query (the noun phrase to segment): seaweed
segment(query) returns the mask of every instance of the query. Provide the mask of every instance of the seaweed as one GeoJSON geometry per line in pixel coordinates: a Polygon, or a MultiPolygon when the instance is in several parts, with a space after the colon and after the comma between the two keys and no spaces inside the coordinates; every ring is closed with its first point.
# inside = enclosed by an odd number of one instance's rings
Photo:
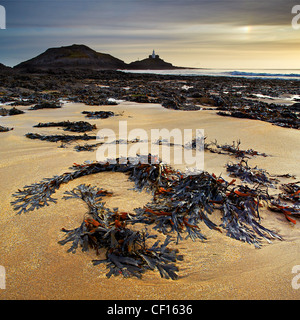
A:
{"type": "Polygon", "coordinates": [[[272,178],[271,178],[269,174],[266,170],[257,168],[257,166],[253,168],[251,168],[246,160],[242,159],[239,163],[234,163],[230,162],[226,164],[226,169],[230,174],[230,176],[239,178],[243,181],[251,184],[256,183],[267,186],[272,186],[273,188],[275,184],[278,183],[278,179],[272,178]]]}
{"type": "MultiPolygon", "coordinates": [[[[262,153],[252,149],[248,149],[244,150],[240,148],[241,141],[237,139],[237,142],[233,141],[234,142],[230,145],[226,143],[223,145],[218,144],[217,139],[213,142],[207,143],[206,141],[207,137],[197,137],[199,138],[195,138],[190,142],[183,146],[184,148],[191,149],[195,149],[200,146],[202,148],[206,151],[213,153],[231,155],[229,156],[234,156],[236,158],[249,158],[255,156],[260,156],[267,157],[268,155],[264,153],[262,153]]],[[[161,145],[164,141],[158,141],[161,145]]]]}
{"type": "MultiPolygon", "coordinates": [[[[103,142],[99,142],[101,143],[91,144],[77,145],[73,148],[78,152],[87,151],[96,151],[94,150],[105,143],[103,142]]],[[[126,140],[128,141],[120,139],[109,142],[105,142],[108,144],[122,144],[137,143],[141,141],[138,139],[130,140],[132,141],[126,140]]]]}
{"type": "Polygon", "coordinates": [[[237,140],[237,142],[233,141],[232,145],[226,144],[223,145],[219,145],[215,139],[215,142],[211,144],[215,145],[216,149],[212,149],[209,145],[207,149],[212,152],[222,154],[227,154],[235,156],[237,158],[249,158],[249,156],[260,156],[267,157],[266,153],[261,153],[252,149],[248,149],[244,150],[240,149],[241,140],[237,140]]]}
{"type": "Polygon", "coordinates": [[[300,218],[300,204],[299,202],[295,204],[291,205],[284,203],[281,202],[280,199],[276,199],[278,200],[272,200],[270,204],[269,205],[269,209],[272,211],[279,212],[284,214],[286,219],[294,224],[296,224],[296,220],[291,217],[300,218]]]}
{"type": "Polygon", "coordinates": [[[1,107],[0,110],[0,116],[11,116],[15,115],[24,114],[24,111],[18,109],[14,107],[10,109],[7,109],[3,107],[1,107]]]}
{"type": "MultiPolygon", "coordinates": [[[[117,159],[115,164],[110,163],[109,161],[104,163],[95,162],[91,163],[86,163],[81,165],[75,164],[70,168],[73,171],[64,173],[61,175],[56,175],[51,178],[46,178],[41,181],[40,182],[25,186],[23,190],[20,190],[12,195],[17,199],[11,203],[16,211],[21,210],[17,213],[25,213],[28,211],[32,211],[48,205],[48,202],[56,202],[56,199],[52,199],[52,195],[59,189],[61,185],[80,177],[106,171],[117,171],[125,173],[133,169],[135,165],[130,164],[129,159],[121,158],[122,159],[117,159]]],[[[138,159],[140,166],[144,166],[140,162],[146,162],[146,159],[141,155],[138,159]]],[[[145,183],[146,185],[147,180],[146,178],[139,186],[141,189],[145,183]]]]}
{"type": "Polygon", "coordinates": [[[30,139],[37,139],[42,141],[55,142],[59,142],[59,141],[67,143],[70,142],[78,140],[96,140],[96,136],[90,136],[86,134],[82,135],[43,135],[36,133],[27,133],[25,136],[30,139]]]}
{"type": "Polygon", "coordinates": [[[283,192],[280,193],[277,197],[277,199],[273,199],[269,204],[269,209],[273,211],[279,212],[284,214],[286,219],[294,224],[296,224],[296,220],[292,218],[300,218],[300,200],[299,196],[300,192],[300,188],[299,181],[293,183],[283,184],[279,187],[283,192]],[[280,201],[283,200],[288,202],[288,203],[280,201]]]}
{"type": "Polygon", "coordinates": [[[300,205],[300,181],[292,183],[284,184],[283,183],[280,187],[280,189],[284,191],[278,196],[281,198],[281,199],[290,201],[295,203],[299,203],[300,205]]]}
{"type": "Polygon", "coordinates": [[[104,119],[108,118],[112,116],[114,116],[114,112],[110,111],[83,111],[82,114],[86,114],[86,117],[90,119],[104,119]]]}
{"type": "Polygon", "coordinates": [[[271,123],[278,126],[287,128],[300,129],[300,123],[299,116],[296,111],[284,105],[272,105],[264,104],[260,103],[260,105],[251,105],[246,108],[243,107],[245,106],[228,107],[224,109],[226,111],[220,111],[216,113],[221,116],[226,116],[247,119],[252,119],[264,121],[271,123]]]}
{"type": "Polygon", "coordinates": [[[205,240],[207,239],[202,233],[198,225],[201,220],[210,228],[220,231],[216,224],[211,221],[207,216],[213,212],[213,202],[221,201],[223,192],[227,186],[222,185],[223,181],[219,180],[208,173],[204,172],[199,175],[188,176],[184,177],[180,172],[172,170],[167,167],[163,167],[162,174],[165,178],[160,180],[161,183],[154,193],[155,197],[152,203],[148,203],[145,207],[136,209],[137,216],[135,222],[141,222],[149,224],[154,223],[156,229],[165,234],[176,232],[177,236],[177,242],[182,239],[181,233],[187,233],[186,238],[205,240]]]}
{"type": "Polygon", "coordinates": [[[65,129],[64,128],[65,131],[78,132],[84,132],[91,131],[97,128],[96,125],[93,125],[87,122],[83,121],[72,122],[68,121],[64,121],[60,122],[56,122],[40,123],[39,124],[34,126],[35,127],[64,127],[65,129]]]}
{"type": "MultiPolygon", "coordinates": [[[[122,172],[127,174],[129,179],[135,183],[135,190],[140,191],[145,190],[153,193],[153,201],[142,208],[138,208],[132,223],[139,223],[154,224],[156,229],[164,234],[177,233],[177,242],[182,239],[181,235],[185,233],[193,240],[197,239],[205,240],[206,238],[201,232],[199,224],[202,220],[209,228],[220,231],[220,227],[228,230],[234,228],[225,222],[220,226],[216,225],[208,216],[216,209],[215,205],[221,205],[219,208],[225,218],[231,215],[243,218],[243,224],[235,223],[236,233],[246,232],[244,224],[247,222],[252,226],[256,223],[255,218],[259,220],[258,205],[254,215],[253,208],[263,194],[261,189],[254,193],[247,192],[249,199],[242,205],[236,201],[240,199],[230,196],[230,189],[234,184],[235,180],[228,182],[221,178],[206,172],[196,175],[185,175],[158,161],[157,157],[149,156],[138,156],[135,163],[126,158],[117,159],[116,163],[89,163],[81,165],[74,164],[72,168],[73,172],[63,174],[26,187],[13,195],[17,198],[13,203],[15,211],[20,209],[19,213],[37,209],[55,201],[51,196],[59,188],[61,184],[80,177],[86,175],[107,171],[122,172]],[[243,214],[239,213],[242,207],[243,214]],[[260,196],[256,193],[260,192],[260,196]]],[[[252,231],[247,229],[250,235],[248,241],[257,244],[257,240],[252,231]]],[[[260,235],[260,226],[256,225],[255,231],[260,235]]],[[[240,241],[245,238],[239,237],[240,241]]]]}
{"type": "Polygon", "coordinates": [[[91,246],[98,254],[100,250],[105,250],[105,259],[97,260],[93,260],[94,265],[105,263],[110,271],[105,275],[109,278],[113,275],[117,276],[121,274],[126,278],[132,276],[140,278],[145,271],[157,269],[162,278],[170,279],[174,280],[178,278],[177,272],[179,268],[174,264],[178,260],[182,260],[182,256],[178,254],[178,250],[172,250],[167,247],[171,241],[169,236],[166,238],[164,243],[159,246],[159,241],[150,247],[147,244],[147,240],[156,238],[156,235],[150,235],[147,230],[139,231],[134,231],[128,228],[126,223],[129,215],[125,212],[119,212],[117,208],[111,210],[105,207],[105,203],[101,201],[104,196],[110,195],[107,191],[86,185],[80,185],[71,191],[65,192],[67,195],[63,199],[78,198],[84,201],[87,205],[89,210],[82,224],[77,228],[73,230],[62,230],[67,234],[64,240],[58,241],[62,246],[71,241],[71,246],[67,251],[74,253],[80,244],[82,251],[87,251],[91,246]]]}
{"type": "MultiPolygon", "coordinates": [[[[116,172],[122,172],[127,175],[129,180],[133,181],[137,191],[145,190],[152,193],[153,197],[151,202],[140,208],[135,209],[135,213],[120,212],[118,208],[111,209],[107,208],[102,200],[104,196],[111,196],[108,191],[89,186],[81,185],[71,191],[65,192],[64,199],[74,198],[83,200],[88,205],[88,210],[81,225],[73,230],[62,229],[67,236],[58,243],[63,244],[72,243],[68,251],[74,253],[80,245],[83,251],[93,248],[98,253],[104,249],[106,253],[105,259],[95,260],[94,264],[106,263],[109,270],[107,276],[122,274],[126,277],[133,276],[140,277],[145,270],[152,269],[157,269],[164,278],[177,279],[177,267],[171,263],[179,259],[177,251],[166,249],[173,233],[177,236],[177,243],[183,239],[183,235],[194,240],[206,241],[207,237],[202,232],[199,225],[202,221],[211,229],[221,232],[225,229],[226,235],[240,241],[246,242],[259,248],[263,240],[269,242],[274,239],[282,240],[281,236],[262,226],[259,209],[263,202],[272,203],[273,199],[268,193],[269,180],[250,180],[253,186],[235,185],[236,179],[228,182],[221,177],[204,172],[193,175],[187,175],[164,164],[155,156],[150,154],[138,156],[134,158],[118,158],[113,161],[75,164],[71,167],[71,171],[25,187],[13,195],[16,199],[12,203],[13,207],[19,214],[38,209],[57,201],[52,196],[61,185],[83,176],[107,171],[116,172]],[[154,238],[146,229],[141,232],[131,230],[128,226],[139,223],[149,225],[167,237],[165,243],[159,247],[158,242],[151,247],[147,244],[149,239],[154,238]],[[209,217],[218,209],[221,213],[221,223],[217,224],[209,217]]],[[[294,190],[295,186],[289,186],[287,190],[294,190]]],[[[259,175],[266,172],[258,170],[259,175]]],[[[297,216],[297,212],[291,214],[297,216]]]]}
{"type": "Polygon", "coordinates": [[[95,144],[91,144],[77,145],[74,148],[74,150],[78,151],[76,152],[89,151],[95,151],[95,149],[103,144],[104,143],[99,143],[95,144]]]}
{"type": "Polygon", "coordinates": [[[267,190],[262,190],[259,185],[254,188],[250,188],[247,186],[240,186],[237,188],[233,188],[226,196],[221,206],[221,210],[223,214],[221,226],[227,230],[227,235],[235,239],[252,244],[258,248],[261,246],[261,239],[265,239],[268,243],[273,239],[277,239],[282,240],[282,238],[274,232],[264,227],[260,223],[259,206],[261,205],[261,201],[269,201],[270,197],[267,190]]]}
{"type": "Polygon", "coordinates": [[[0,132],[7,132],[11,130],[13,130],[13,128],[5,127],[0,125],[0,132]]]}
{"type": "Polygon", "coordinates": [[[61,105],[57,104],[54,102],[43,102],[38,104],[37,104],[29,108],[29,110],[33,110],[46,109],[54,109],[61,108],[61,105]]]}

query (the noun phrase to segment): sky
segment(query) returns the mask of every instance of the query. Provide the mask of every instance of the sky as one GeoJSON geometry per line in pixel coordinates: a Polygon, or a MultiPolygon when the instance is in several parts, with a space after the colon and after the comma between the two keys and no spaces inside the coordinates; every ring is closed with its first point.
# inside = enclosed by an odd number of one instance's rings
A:
{"type": "Polygon", "coordinates": [[[0,29],[0,63],[11,66],[34,57],[51,47],[57,47],[75,44],[84,44],[99,52],[108,53],[128,63],[136,60],[146,58],[154,50],[164,60],[178,66],[202,68],[249,69],[300,69],[300,29],[293,28],[291,21],[296,14],[292,14],[292,8],[300,2],[296,0],[154,0],[100,0],[96,1],[84,0],[10,0],[0,1],[0,5],[6,9],[6,29],[0,29]]]}

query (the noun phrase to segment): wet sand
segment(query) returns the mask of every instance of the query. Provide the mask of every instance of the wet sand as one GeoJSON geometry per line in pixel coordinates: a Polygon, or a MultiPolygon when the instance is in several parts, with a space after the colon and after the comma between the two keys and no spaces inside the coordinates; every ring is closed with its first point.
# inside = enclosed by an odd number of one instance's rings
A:
{"type": "MultiPolygon", "coordinates": [[[[81,104],[65,104],[63,109],[27,111],[28,107],[19,107],[27,112],[22,115],[0,118],[1,126],[14,127],[13,131],[0,134],[0,243],[0,264],[6,268],[6,290],[0,290],[0,299],[170,299],[300,299],[300,291],[292,288],[291,283],[293,276],[292,271],[293,265],[300,265],[300,223],[293,225],[287,222],[283,215],[264,210],[262,212],[262,225],[278,232],[285,240],[266,244],[260,249],[229,238],[225,235],[201,226],[208,240],[204,243],[187,240],[180,242],[177,246],[185,260],[179,263],[179,279],[175,281],[161,279],[157,272],[146,272],[141,280],[118,277],[107,279],[105,265],[93,266],[91,260],[96,257],[93,251],[83,253],[79,249],[75,254],[67,253],[68,246],[60,246],[57,242],[63,238],[62,228],[73,228],[79,225],[86,210],[81,202],[74,200],[64,201],[62,197],[64,192],[84,183],[98,186],[113,192],[114,196],[107,200],[107,205],[130,211],[150,201],[151,195],[128,190],[134,185],[127,181],[127,177],[120,173],[102,173],[77,179],[61,187],[54,196],[59,202],[35,211],[17,216],[9,202],[13,200],[12,194],[26,185],[66,172],[73,163],[82,163],[86,160],[96,160],[96,152],[75,152],[72,145],[65,148],[58,148],[58,144],[27,139],[24,134],[31,132],[49,134],[68,133],[56,128],[31,128],[39,122],[44,122],[68,120],[73,121],[86,120],[81,112],[85,110],[109,110],[118,113],[124,112],[122,116],[88,121],[99,128],[110,128],[118,132],[118,121],[128,120],[128,130],[135,128],[142,128],[149,132],[151,128],[181,128],[204,129],[208,142],[217,139],[219,143],[229,143],[240,138],[242,148],[252,148],[258,151],[267,153],[270,157],[259,157],[249,160],[249,164],[268,170],[272,174],[281,174],[290,173],[300,177],[300,133],[296,130],[278,127],[265,122],[217,116],[213,110],[193,111],[178,111],[166,109],[156,104],[139,104],[124,102],[117,106],[88,106],[81,104]]],[[[228,179],[224,166],[227,161],[232,160],[229,156],[205,153],[205,170],[228,179]]],[[[220,218],[216,212],[213,219],[220,224],[220,218]]],[[[283,182],[292,182],[286,178],[283,182]]]]}

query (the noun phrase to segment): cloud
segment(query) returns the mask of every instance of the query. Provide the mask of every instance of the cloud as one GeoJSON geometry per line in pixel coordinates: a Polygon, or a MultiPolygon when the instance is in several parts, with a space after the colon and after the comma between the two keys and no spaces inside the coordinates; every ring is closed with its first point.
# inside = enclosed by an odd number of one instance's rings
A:
{"type": "Polygon", "coordinates": [[[110,53],[128,62],[132,61],[138,57],[142,58],[145,51],[155,48],[166,54],[166,59],[177,56],[182,55],[183,59],[191,57],[194,59],[204,51],[214,50],[214,54],[223,58],[222,54],[228,50],[253,51],[257,48],[268,52],[271,47],[283,49],[286,44],[293,50],[298,47],[300,33],[291,28],[291,10],[297,1],[291,0],[208,0],[119,0],[94,1],[86,0],[30,0],[14,1],[10,0],[0,2],[5,6],[7,14],[7,30],[0,30],[0,62],[13,65],[30,58],[44,51],[49,47],[61,46],[76,43],[83,43],[98,51],[110,53]]]}
{"type": "Polygon", "coordinates": [[[122,26],[126,28],[136,28],[137,26],[144,28],[157,26],[158,27],[170,24],[183,24],[198,23],[245,25],[285,25],[290,24],[291,18],[291,10],[296,1],[292,0],[271,0],[267,1],[257,0],[170,0],[121,0],[99,1],[80,0],[74,1],[67,0],[55,1],[36,1],[21,0],[23,1],[3,1],[4,6],[8,9],[8,23],[13,27],[63,27],[65,26],[79,28],[82,26],[101,26],[105,27],[122,26]]]}

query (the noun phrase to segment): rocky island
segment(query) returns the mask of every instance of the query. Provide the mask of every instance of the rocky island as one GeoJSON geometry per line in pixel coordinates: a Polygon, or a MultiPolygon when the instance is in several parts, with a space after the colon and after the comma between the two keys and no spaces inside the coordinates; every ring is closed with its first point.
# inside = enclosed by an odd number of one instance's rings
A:
{"type": "Polygon", "coordinates": [[[142,69],[151,69],[155,70],[166,69],[177,69],[181,67],[174,67],[171,63],[166,62],[154,53],[144,60],[132,62],[128,64],[121,60],[109,54],[97,52],[85,45],[74,44],[69,46],[64,46],[57,48],[49,48],[43,53],[29,60],[22,62],[14,67],[15,70],[22,71],[35,72],[41,70],[61,69],[70,70],[80,69],[99,70],[104,70],[131,69],[135,70],[142,69]]]}

